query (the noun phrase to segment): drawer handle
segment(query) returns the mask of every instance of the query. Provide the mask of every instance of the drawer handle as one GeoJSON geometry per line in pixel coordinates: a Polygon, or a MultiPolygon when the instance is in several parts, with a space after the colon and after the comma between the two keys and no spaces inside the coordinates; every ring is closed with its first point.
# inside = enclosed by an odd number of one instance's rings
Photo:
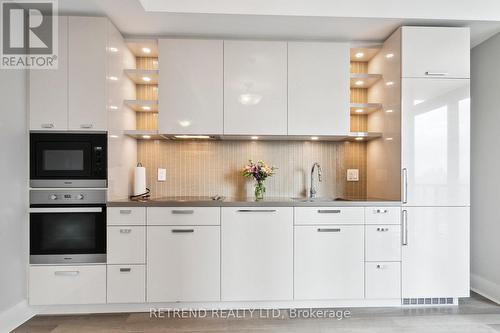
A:
{"type": "Polygon", "coordinates": [[[82,124],[81,123],[80,128],[87,129],[93,128],[93,124],[82,124]]]}
{"type": "Polygon", "coordinates": [[[270,213],[278,211],[274,209],[239,209],[241,210],[237,210],[237,212],[244,213],[254,213],[252,212],[259,213],[270,213]]]}
{"type": "Polygon", "coordinates": [[[80,272],[78,271],[56,271],[53,273],[57,276],[75,276],[79,275],[80,272]]]}
{"type": "Polygon", "coordinates": [[[324,213],[338,214],[341,213],[341,210],[337,210],[339,209],[335,210],[318,210],[317,212],[321,214],[324,213]]]}
{"type": "Polygon", "coordinates": [[[377,269],[383,269],[386,267],[384,265],[378,264],[376,266],[377,269]]]}
{"type": "Polygon", "coordinates": [[[120,268],[120,272],[131,272],[131,268],[120,268]]]}
{"type": "Polygon", "coordinates": [[[341,232],[341,229],[339,228],[319,228],[318,227],[317,232],[341,232]]]}
{"type": "Polygon", "coordinates": [[[385,232],[389,231],[389,228],[381,228],[379,227],[375,230],[378,232],[385,232]]]}
{"type": "Polygon", "coordinates": [[[132,230],[133,229],[120,229],[120,233],[125,234],[130,234],[132,230]]]}
{"type": "Polygon", "coordinates": [[[436,72],[426,71],[425,74],[429,76],[445,76],[449,74],[450,73],[444,72],[436,72]]]}
{"type": "Polygon", "coordinates": [[[374,213],[377,214],[384,214],[388,213],[388,210],[386,209],[378,209],[374,210],[374,213]]]}
{"type": "Polygon", "coordinates": [[[171,213],[174,214],[180,214],[178,215],[187,214],[194,214],[194,210],[172,210],[171,213]]]}
{"type": "Polygon", "coordinates": [[[407,210],[403,210],[402,213],[402,244],[403,246],[407,246],[408,244],[408,221],[407,210]]]}
{"type": "Polygon", "coordinates": [[[46,124],[41,124],[41,128],[54,128],[54,124],[52,123],[44,123],[46,124]]]}
{"type": "Polygon", "coordinates": [[[194,233],[194,229],[172,229],[172,233],[194,233]]]}
{"type": "Polygon", "coordinates": [[[133,211],[129,209],[127,210],[120,210],[120,214],[125,214],[123,215],[127,214],[131,214],[132,212],[133,211]]]}

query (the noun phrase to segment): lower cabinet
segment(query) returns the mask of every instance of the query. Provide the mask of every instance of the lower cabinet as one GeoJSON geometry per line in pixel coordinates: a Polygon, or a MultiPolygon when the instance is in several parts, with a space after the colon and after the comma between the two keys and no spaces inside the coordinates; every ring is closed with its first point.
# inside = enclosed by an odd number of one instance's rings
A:
{"type": "Polygon", "coordinates": [[[220,300],[220,226],[148,226],[147,235],[147,302],[177,302],[216,301],[220,300]]]}
{"type": "Polygon", "coordinates": [[[107,303],[141,303],[145,302],[145,280],[146,274],[144,265],[107,265],[107,303]]]}
{"type": "Polygon", "coordinates": [[[365,297],[368,299],[393,299],[401,297],[401,262],[367,262],[365,265],[365,276],[366,280],[365,285],[365,297]]]}
{"type": "Polygon", "coordinates": [[[97,304],[106,303],[106,265],[90,265],[88,266],[31,266],[29,269],[29,302],[31,305],[84,304],[97,304]]]}
{"type": "Polygon", "coordinates": [[[293,300],[293,208],[289,207],[272,208],[268,207],[222,207],[222,282],[222,301],[252,301],[293,300]]]}
{"type": "Polygon", "coordinates": [[[364,299],[364,226],[328,225],[312,225],[310,226],[295,226],[295,263],[294,267],[295,293],[295,300],[346,299],[364,299]]]}

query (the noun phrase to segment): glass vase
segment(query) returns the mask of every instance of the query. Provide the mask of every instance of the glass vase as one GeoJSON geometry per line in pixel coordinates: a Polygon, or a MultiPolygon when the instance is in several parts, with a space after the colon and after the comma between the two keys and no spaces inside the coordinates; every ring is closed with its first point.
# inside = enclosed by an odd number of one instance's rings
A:
{"type": "Polygon", "coordinates": [[[257,182],[257,183],[255,186],[255,200],[257,201],[262,200],[264,199],[264,195],[266,190],[263,182],[257,182]]]}

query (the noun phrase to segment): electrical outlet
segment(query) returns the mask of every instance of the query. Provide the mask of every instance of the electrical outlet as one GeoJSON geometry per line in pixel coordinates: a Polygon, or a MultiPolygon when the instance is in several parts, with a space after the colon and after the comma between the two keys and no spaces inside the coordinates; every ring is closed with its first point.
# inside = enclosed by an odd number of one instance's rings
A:
{"type": "Polygon", "coordinates": [[[359,169],[347,169],[347,181],[359,181],[359,169]]]}
{"type": "Polygon", "coordinates": [[[166,181],[167,174],[166,169],[162,168],[158,168],[157,171],[157,180],[160,181],[166,181]]]}

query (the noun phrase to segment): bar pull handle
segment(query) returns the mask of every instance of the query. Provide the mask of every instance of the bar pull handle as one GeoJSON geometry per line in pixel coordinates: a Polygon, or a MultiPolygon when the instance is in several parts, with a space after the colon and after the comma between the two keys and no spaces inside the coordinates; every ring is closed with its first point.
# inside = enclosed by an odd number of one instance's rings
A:
{"type": "Polygon", "coordinates": [[[318,227],[317,232],[341,232],[341,229],[339,228],[319,228],[318,227]]]}
{"type": "Polygon", "coordinates": [[[406,168],[403,168],[402,170],[403,194],[403,203],[406,204],[408,200],[408,172],[406,168]]]}
{"type": "Polygon", "coordinates": [[[122,210],[118,211],[121,213],[119,214],[128,215],[132,213],[132,210],[130,209],[126,209],[128,210],[122,210]]]}
{"type": "Polygon", "coordinates": [[[407,246],[408,244],[408,227],[407,210],[403,210],[402,213],[402,244],[403,246],[407,246]]]}
{"type": "Polygon", "coordinates": [[[237,212],[246,213],[254,213],[252,212],[259,213],[269,213],[276,212],[276,210],[274,209],[239,209],[241,210],[237,210],[237,212]]]}
{"type": "Polygon", "coordinates": [[[424,73],[428,76],[446,76],[450,73],[444,72],[437,72],[427,71],[424,73]]]}
{"type": "Polygon", "coordinates": [[[183,215],[194,214],[194,210],[172,210],[171,212],[172,214],[183,215]]]}
{"type": "Polygon", "coordinates": [[[132,230],[133,229],[127,228],[129,229],[120,229],[120,233],[125,234],[130,234],[132,230]]]}
{"type": "Polygon", "coordinates": [[[57,276],[78,276],[80,272],[78,271],[56,271],[53,273],[57,276]]]}
{"type": "Polygon", "coordinates": [[[194,233],[194,229],[172,229],[172,233],[194,233]]]}
{"type": "Polygon", "coordinates": [[[41,128],[53,128],[56,126],[52,123],[43,123],[45,124],[41,124],[41,128]]]}
{"type": "Polygon", "coordinates": [[[82,124],[81,123],[80,128],[85,129],[89,129],[93,128],[93,124],[82,124]]]}
{"type": "Polygon", "coordinates": [[[131,268],[120,268],[120,272],[125,272],[123,273],[127,272],[131,272],[131,268]]]}
{"type": "Polygon", "coordinates": [[[337,214],[341,213],[341,210],[339,209],[331,210],[325,209],[321,209],[317,211],[318,213],[323,214],[337,214]]]}

